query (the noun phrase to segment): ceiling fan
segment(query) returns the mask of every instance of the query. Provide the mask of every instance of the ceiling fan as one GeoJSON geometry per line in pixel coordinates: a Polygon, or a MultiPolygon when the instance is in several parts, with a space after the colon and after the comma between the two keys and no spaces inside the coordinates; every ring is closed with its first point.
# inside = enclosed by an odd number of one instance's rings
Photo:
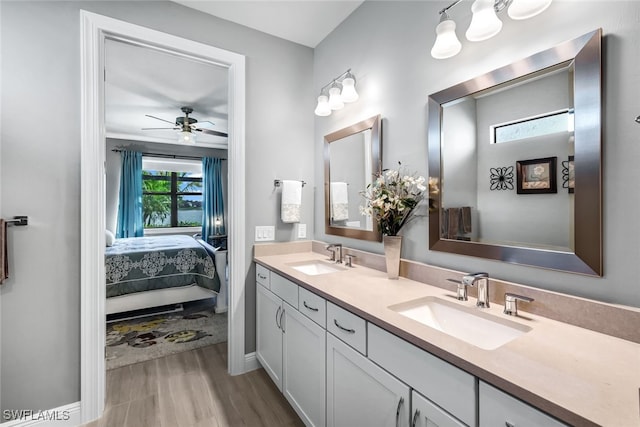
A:
{"type": "Polygon", "coordinates": [[[174,122],[150,115],[146,114],[145,116],[158,120],[172,124],[174,127],[154,128],[142,128],[142,130],[180,130],[179,142],[195,142],[195,132],[200,132],[211,135],[223,137],[228,137],[227,133],[208,128],[215,125],[209,121],[202,121],[200,122],[196,119],[188,116],[193,112],[193,108],[185,106],[180,109],[184,113],[184,117],[177,117],[174,122]]]}

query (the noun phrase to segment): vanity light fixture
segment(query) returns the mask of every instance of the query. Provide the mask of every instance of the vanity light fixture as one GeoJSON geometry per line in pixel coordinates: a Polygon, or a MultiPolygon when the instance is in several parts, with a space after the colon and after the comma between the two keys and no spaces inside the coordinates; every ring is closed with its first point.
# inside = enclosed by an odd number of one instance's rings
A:
{"type": "MultiPolygon", "coordinates": [[[[467,39],[474,42],[486,40],[498,34],[502,28],[502,22],[496,14],[507,8],[509,17],[515,20],[527,19],[542,13],[551,4],[552,0],[475,0],[471,6],[472,20],[465,34],[467,39]]],[[[446,59],[454,56],[461,51],[461,44],[455,32],[456,25],[446,12],[463,0],[457,0],[439,11],[441,18],[436,30],[437,37],[431,52],[432,57],[439,59],[446,59]]]]}
{"type": "Polygon", "coordinates": [[[329,116],[333,110],[337,110],[343,108],[345,103],[354,102],[358,100],[359,96],[355,88],[355,76],[351,73],[351,69],[349,69],[321,88],[320,94],[317,99],[317,105],[314,113],[319,116],[329,116]]]}

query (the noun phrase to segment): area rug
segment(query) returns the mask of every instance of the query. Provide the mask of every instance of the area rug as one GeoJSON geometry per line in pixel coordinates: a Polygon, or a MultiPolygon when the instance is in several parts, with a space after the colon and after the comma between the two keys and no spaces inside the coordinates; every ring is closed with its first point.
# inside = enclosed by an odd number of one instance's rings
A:
{"type": "Polygon", "coordinates": [[[195,304],[190,306],[185,305],[185,310],[181,312],[157,315],[152,315],[142,318],[119,321],[107,324],[106,337],[106,369],[113,369],[123,366],[161,357],[171,354],[194,349],[222,342],[227,340],[227,313],[214,314],[212,305],[195,304]]]}

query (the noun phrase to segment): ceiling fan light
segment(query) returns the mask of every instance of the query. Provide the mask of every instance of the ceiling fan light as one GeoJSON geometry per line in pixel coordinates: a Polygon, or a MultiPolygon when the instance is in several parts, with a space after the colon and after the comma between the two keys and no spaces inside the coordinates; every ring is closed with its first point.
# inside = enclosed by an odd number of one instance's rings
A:
{"type": "Polygon", "coordinates": [[[522,20],[531,18],[541,13],[547,9],[553,0],[513,0],[508,9],[508,13],[509,17],[515,20],[522,20]]]}
{"type": "Polygon", "coordinates": [[[466,32],[466,38],[470,41],[481,41],[489,39],[499,33],[502,27],[502,22],[497,16],[494,7],[494,0],[475,0],[471,8],[473,15],[470,25],[466,32]]]}
{"type": "Polygon", "coordinates": [[[189,131],[181,131],[179,134],[178,138],[178,142],[181,143],[194,144],[196,141],[196,136],[193,132],[189,131]]]}

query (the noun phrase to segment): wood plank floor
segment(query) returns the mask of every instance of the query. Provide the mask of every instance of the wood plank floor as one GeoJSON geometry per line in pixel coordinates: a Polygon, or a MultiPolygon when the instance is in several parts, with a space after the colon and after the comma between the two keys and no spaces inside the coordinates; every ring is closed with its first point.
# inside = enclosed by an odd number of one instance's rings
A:
{"type": "Polygon", "coordinates": [[[85,425],[85,427],[194,427],[260,426],[289,427],[304,425],[263,369],[256,370],[240,376],[230,376],[227,372],[227,347],[226,342],[107,371],[107,395],[105,412],[102,418],[85,425]]]}

